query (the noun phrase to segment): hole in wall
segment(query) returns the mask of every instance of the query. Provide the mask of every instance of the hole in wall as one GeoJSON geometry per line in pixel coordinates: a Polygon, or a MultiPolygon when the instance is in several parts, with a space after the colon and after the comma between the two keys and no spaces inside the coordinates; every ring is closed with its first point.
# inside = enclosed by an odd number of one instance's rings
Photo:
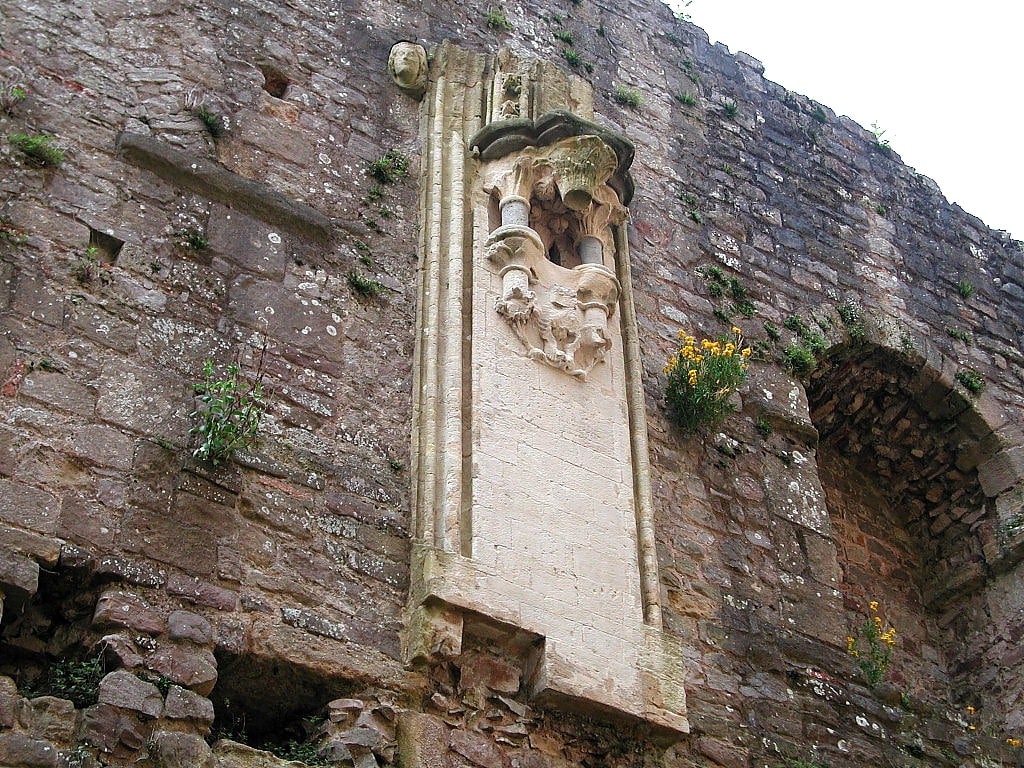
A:
{"type": "Polygon", "coordinates": [[[90,628],[99,589],[89,582],[89,574],[75,569],[58,567],[54,570],[40,569],[38,588],[34,595],[18,605],[6,599],[0,627],[0,675],[11,676],[21,690],[45,690],[51,668],[63,662],[82,663],[89,655],[89,645],[95,637],[90,628]]]}
{"type": "Polygon", "coordinates": [[[898,652],[888,678],[915,694],[947,702],[963,679],[964,636],[949,626],[949,617],[966,611],[981,598],[988,575],[978,523],[988,514],[976,471],[963,460],[974,450],[976,441],[962,430],[955,415],[967,404],[950,406],[955,392],[939,392],[938,383],[922,392],[921,381],[931,375],[889,351],[874,347],[857,351],[843,350],[817,372],[806,388],[812,420],[820,433],[818,467],[833,526],[850,631],[854,634],[866,619],[861,606],[878,599],[889,622],[897,629],[898,652]]]}
{"type": "Polygon", "coordinates": [[[112,235],[90,227],[89,230],[89,249],[94,249],[93,252],[98,260],[103,263],[110,264],[114,263],[124,244],[123,241],[112,235]]]}
{"type": "Polygon", "coordinates": [[[292,740],[302,741],[309,738],[309,720],[316,720],[330,701],[351,696],[360,687],[350,680],[328,677],[283,658],[258,658],[245,654],[235,654],[220,649],[215,652],[218,664],[218,681],[210,696],[216,714],[210,738],[228,738],[252,745],[277,744],[292,740]]]}
{"type": "Polygon", "coordinates": [[[264,76],[263,90],[275,98],[282,99],[284,98],[288,88],[291,83],[287,76],[278,69],[270,66],[264,65],[259,68],[264,76]]]}

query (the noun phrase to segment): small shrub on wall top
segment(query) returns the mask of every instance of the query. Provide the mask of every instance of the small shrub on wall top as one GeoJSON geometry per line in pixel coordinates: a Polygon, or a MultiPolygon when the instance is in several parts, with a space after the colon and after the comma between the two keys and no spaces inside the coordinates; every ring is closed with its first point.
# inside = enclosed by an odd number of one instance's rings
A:
{"type": "Polygon", "coordinates": [[[682,330],[678,336],[683,343],[679,351],[670,358],[664,370],[668,377],[665,398],[670,420],[688,436],[702,428],[720,423],[734,410],[728,398],[746,381],[751,347],[743,348],[743,337],[739,328],[733,327],[731,335],[724,335],[715,340],[705,339],[699,341],[682,330]]]}

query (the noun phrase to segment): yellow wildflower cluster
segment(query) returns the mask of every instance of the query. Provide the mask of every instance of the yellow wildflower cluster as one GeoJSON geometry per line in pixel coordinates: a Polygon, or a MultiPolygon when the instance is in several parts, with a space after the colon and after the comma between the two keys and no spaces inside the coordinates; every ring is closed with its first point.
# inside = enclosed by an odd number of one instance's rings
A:
{"type": "Polygon", "coordinates": [[[1011,747],[1015,748],[1019,748],[1024,744],[1024,740],[1017,738],[1009,737],[1004,741],[1011,747]]]}
{"type": "Polygon", "coordinates": [[[870,601],[869,608],[871,615],[861,628],[860,637],[847,636],[846,641],[846,652],[853,657],[859,659],[858,664],[863,673],[868,684],[873,687],[882,681],[891,661],[892,651],[896,644],[896,628],[891,626],[885,629],[878,601],[870,601]]]}
{"type": "Polygon", "coordinates": [[[666,400],[672,420],[688,434],[695,432],[699,427],[720,422],[732,409],[727,397],[745,381],[751,353],[750,347],[743,348],[742,330],[733,326],[731,334],[715,339],[699,339],[683,330],[678,333],[682,345],[678,352],[671,356],[663,370],[668,377],[666,400]]]}

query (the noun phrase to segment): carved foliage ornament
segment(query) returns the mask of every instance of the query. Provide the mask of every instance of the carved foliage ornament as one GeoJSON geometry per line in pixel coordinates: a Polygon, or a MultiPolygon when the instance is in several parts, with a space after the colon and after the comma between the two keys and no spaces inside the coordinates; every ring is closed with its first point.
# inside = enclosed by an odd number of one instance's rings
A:
{"type": "Polygon", "coordinates": [[[627,211],[608,182],[621,164],[617,153],[598,135],[585,134],[566,137],[546,146],[527,146],[496,163],[487,191],[500,198],[501,225],[486,239],[486,259],[497,268],[503,282],[495,310],[503,317],[530,358],[583,380],[604,359],[612,344],[608,321],[614,314],[621,287],[612,270],[606,263],[605,254],[615,254],[611,226],[625,222],[627,211]],[[559,242],[571,252],[565,256],[581,263],[569,269],[548,257],[559,242]]]}

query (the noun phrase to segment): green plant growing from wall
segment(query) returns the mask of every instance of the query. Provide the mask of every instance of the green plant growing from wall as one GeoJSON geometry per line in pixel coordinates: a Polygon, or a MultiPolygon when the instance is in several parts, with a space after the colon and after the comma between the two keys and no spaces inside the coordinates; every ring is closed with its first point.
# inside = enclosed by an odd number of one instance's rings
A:
{"type": "Polygon", "coordinates": [[[801,344],[793,342],[782,353],[782,364],[792,374],[800,378],[804,378],[814,371],[817,366],[817,359],[813,352],[801,344]]]}
{"type": "Polygon", "coordinates": [[[947,327],[946,332],[950,337],[969,345],[972,343],[972,336],[966,331],[956,327],[947,327]]]}
{"type": "Polygon", "coordinates": [[[846,648],[848,655],[858,659],[857,664],[861,670],[868,685],[873,688],[882,682],[891,663],[893,649],[896,643],[896,629],[890,625],[887,630],[880,614],[878,601],[871,601],[869,605],[869,614],[856,635],[847,637],[846,648]]]}
{"type": "Polygon", "coordinates": [[[26,99],[27,95],[26,89],[19,84],[0,81],[0,110],[6,114],[11,115],[22,102],[26,99]]]}
{"type": "Polygon", "coordinates": [[[79,258],[72,262],[70,269],[71,276],[81,285],[87,285],[99,278],[105,278],[104,271],[104,264],[100,258],[100,249],[95,246],[88,246],[79,258]]]}
{"type": "Polygon", "coordinates": [[[42,681],[29,687],[28,693],[33,696],[47,695],[69,700],[79,709],[91,706],[97,703],[100,682],[105,674],[102,656],[97,656],[81,660],[75,660],[63,658],[56,661],[48,668],[42,681]]]}
{"type": "Polygon", "coordinates": [[[195,110],[194,113],[211,137],[215,139],[221,138],[227,130],[227,122],[221,114],[212,111],[203,105],[198,105],[195,110]]]}
{"type": "Polygon", "coordinates": [[[695,68],[694,62],[688,59],[684,59],[680,64],[686,77],[694,84],[698,84],[700,77],[695,68]]]}
{"type": "Polygon", "coordinates": [[[886,131],[880,127],[876,121],[872,123],[871,129],[874,139],[875,147],[884,154],[888,156],[893,151],[888,140],[884,138],[886,131]]]}
{"type": "Polygon", "coordinates": [[[354,292],[361,296],[368,298],[375,298],[381,296],[387,288],[381,282],[365,276],[353,270],[347,274],[347,282],[354,292]]]}
{"type": "Polygon", "coordinates": [[[31,160],[42,166],[59,167],[65,158],[64,152],[57,146],[55,137],[45,134],[33,134],[17,133],[9,136],[10,144],[31,160]]]}
{"type": "Polygon", "coordinates": [[[676,94],[677,100],[685,106],[690,107],[696,106],[698,102],[696,97],[692,94],[686,91],[681,91],[676,94]]]}
{"type": "Polygon", "coordinates": [[[842,304],[837,307],[837,312],[846,329],[851,341],[858,343],[864,340],[867,334],[867,329],[864,322],[863,311],[859,305],[851,301],[842,304]]]}
{"type": "Polygon", "coordinates": [[[393,149],[389,149],[382,155],[371,163],[367,168],[366,173],[380,183],[385,184],[395,183],[408,177],[409,173],[410,158],[406,155],[393,149]]]}
{"type": "Polygon", "coordinates": [[[311,741],[302,741],[290,740],[280,744],[267,744],[267,750],[283,760],[296,761],[312,766],[320,766],[333,765],[333,762],[320,755],[317,744],[311,741]]]}
{"type": "Polygon", "coordinates": [[[958,283],[957,289],[958,293],[962,299],[966,300],[972,297],[976,290],[973,284],[966,279],[961,279],[958,283]]]}
{"type": "Polygon", "coordinates": [[[553,33],[554,38],[564,43],[568,46],[573,46],[574,40],[572,34],[566,30],[558,30],[553,33]]]}
{"type": "Polygon", "coordinates": [[[976,371],[968,367],[964,367],[959,369],[955,375],[955,379],[970,392],[975,395],[980,394],[984,387],[984,378],[976,371]]]}
{"type": "Polygon", "coordinates": [[[502,9],[498,8],[490,8],[485,15],[485,23],[488,29],[497,32],[504,32],[509,31],[513,28],[502,9]]]}
{"type": "Polygon", "coordinates": [[[739,108],[738,103],[731,99],[727,99],[723,104],[723,112],[728,118],[733,119],[739,114],[739,108]]]}
{"type": "Polygon", "coordinates": [[[615,87],[612,93],[613,100],[622,105],[627,106],[633,109],[638,109],[643,105],[644,101],[640,94],[637,90],[620,85],[615,87]]]}
{"type": "Polygon", "coordinates": [[[665,398],[669,419],[688,437],[700,429],[721,423],[734,409],[729,397],[746,381],[751,349],[743,346],[742,331],[734,326],[730,335],[724,335],[715,340],[703,339],[698,343],[697,338],[680,331],[679,336],[682,346],[668,361],[664,369],[667,379],[665,398]]]}
{"type": "Polygon", "coordinates": [[[230,458],[234,451],[250,449],[257,442],[260,424],[267,410],[266,395],[264,388],[266,343],[259,351],[255,372],[247,379],[236,362],[219,372],[211,359],[204,361],[201,381],[193,385],[198,401],[198,407],[189,414],[196,423],[189,432],[197,437],[199,444],[193,451],[193,457],[216,466],[230,458]]]}
{"type": "Polygon", "coordinates": [[[177,233],[178,243],[181,248],[196,253],[203,251],[209,246],[209,241],[204,230],[196,226],[184,228],[177,233]]]}
{"type": "Polygon", "coordinates": [[[580,67],[583,63],[582,57],[575,50],[568,48],[563,51],[563,56],[568,64],[572,67],[576,68],[580,67]]]}

